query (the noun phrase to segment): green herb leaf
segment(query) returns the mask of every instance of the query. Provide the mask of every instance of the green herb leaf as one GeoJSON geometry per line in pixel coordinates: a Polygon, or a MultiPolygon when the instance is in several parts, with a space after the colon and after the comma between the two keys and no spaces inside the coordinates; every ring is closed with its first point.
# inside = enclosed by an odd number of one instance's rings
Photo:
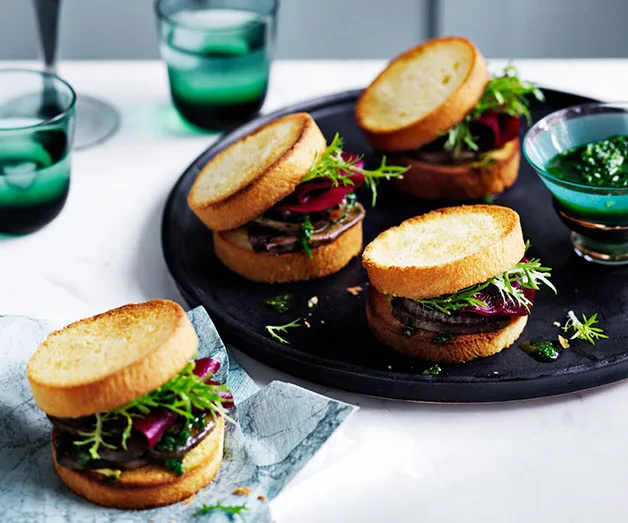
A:
{"type": "Polygon", "coordinates": [[[306,219],[302,225],[302,231],[299,240],[304,251],[310,259],[313,257],[311,247],[311,241],[314,231],[314,227],[310,220],[306,219]]]}
{"type": "Polygon", "coordinates": [[[573,335],[569,339],[581,339],[587,341],[592,344],[595,344],[595,339],[607,339],[608,337],[601,328],[592,326],[598,323],[597,316],[597,312],[588,318],[583,313],[581,322],[573,311],[568,311],[568,320],[562,328],[563,332],[573,331],[573,335]]]}
{"type": "Polygon", "coordinates": [[[286,293],[288,294],[283,294],[269,297],[264,299],[263,303],[268,306],[280,313],[284,313],[289,311],[293,304],[294,300],[294,295],[290,293],[286,293]]]}
{"type": "Polygon", "coordinates": [[[279,326],[266,325],[265,329],[272,337],[285,344],[289,344],[289,342],[277,333],[287,333],[287,329],[292,328],[300,327],[301,318],[298,318],[293,321],[287,324],[279,326]]]}
{"type": "MultiPolygon", "coordinates": [[[[532,260],[518,262],[515,266],[483,283],[471,286],[452,294],[443,295],[433,298],[417,299],[416,302],[427,308],[448,314],[466,307],[478,306],[483,308],[487,304],[476,297],[490,285],[496,287],[504,301],[508,301],[518,306],[524,306],[528,311],[532,304],[525,294],[523,289],[530,289],[539,290],[541,285],[545,285],[557,293],[555,286],[551,282],[551,268],[543,267],[539,259],[530,259],[532,260]]],[[[528,242],[526,248],[530,247],[528,242]]]]}
{"type": "Polygon", "coordinates": [[[185,472],[184,466],[182,460],[172,459],[166,459],[163,467],[181,477],[185,472]]]}
{"type": "Polygon", "coordinates": [[[447,132],[447,140],[444,146],[445,150],[453,152],[454,156],[458,156],[463,150],[478,151],[476,137],[472,135],[469,125],[472,121],[480,117],[484,112],[491,110],[517,117],[524,117],[530,123],[529,101],[528,96],[532,95],[538,100],[543,101],[544,97],[542,92],[534,83],[520,80],[516,68],[509,64],[501,75],[492,77],[486,87],[482,97],[478,103],[462,122],[447,132]]]}
{"type": "Polygon", "coordinates": [[[231,516],[242,516],[241,512],[250,510],[245,505],[241,505],[229,506],[223,505],[219,502],[213,505],[209,505],[203,504],[203,506],[195,511],[194,514],[196,516],[204,515],[216,511],[221,511],[231,516]]]}
{"type": "Polygon", "coordinates": [[[127,449],[126,443],[131,434],[133,418],[147,415],[154,408],[164,408],[176,413],[190,423],[196,419],[195,411],[203,411],[215,417],[219,415],[232,422],[223,404],[226,400],[219,393],[228,391],[226,386],[207,382],[211,375],[202,378],[193,373],[195,362],[189,362],[180,373],[158,388],[122,406],[103,413],[96,414],[93,430],[78,432],[85,439],[74,441],[75,445],[80,447],[89,445],[89,453],[92,459],[99,459],[98,449],[102,446],[112,449],[120,448],[127,449]],[[121,441],[119,445],[115,445],[110,441],[103,440],[110,434],[102,431],[103,421],[121,419],[125,420],[126,424],[121,436],[121,441]]]}
{"type": "Polygon", "coordinates": [[[384,156],[379,167],[373,170],[363,169],[356,166],[361,157],[356,156],[348,160],[342,157],[343,140],[337,132],[334,138],[320,158],[315,162],[306,176],[302,179],[301,183],[318,178],[327,178],[333,181],[334,186],[343,185],[355,185],[351,179],[352,173],[361,173],[365,178],[365,184],[372,190],[372,206],[375,206],[377,195],[377,186],[381,179],[389,180],[395,178],[402,178],[409,167],[393,166],[386,165],[386,157],[384,156]]]}
{"type": "Polygon", "coordinates": [[[426,369],[421,373],[424,375],[439,375],[443,372],[442,371],[441,367],[437,364],[434,365],[426,369]]]}

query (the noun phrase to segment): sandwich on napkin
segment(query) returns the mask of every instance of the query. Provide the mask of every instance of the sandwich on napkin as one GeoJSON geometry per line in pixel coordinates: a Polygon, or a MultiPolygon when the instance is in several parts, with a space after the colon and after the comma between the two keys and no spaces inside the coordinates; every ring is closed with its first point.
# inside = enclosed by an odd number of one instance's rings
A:
{"type": "Polygon", "coordinates": [[[493,205],[474,205],[441,209],[408,220],[382,233],[365,248],[362,259],[370,280],[367,298],[367,320],[372,333],[383,343],[399,353],[435,362],[461,362],[492,355],[513,344],[521,334],[526,324],[536,292],[544,285],[556,291],[550,280],[551,270],[542,266],[539,260],[524,257],[527,246],[524,242],[518,214],[509,208],[493,205]]]}
{"type": "Polygon", "coordinates": [[[358,202],[355,191],[365,183],[373,190],[373,204],[379,179],[401,176],[406,168],[386,166],[385,158],[376,170],[365,169],[361,157],[342,151],[342,139],[337,134],[329,145],[312,117],[306,113],[295,113],[275,120],[232,144],[209,161],[197,176],[188,196],[188,206],[212,232],[216,255],[227,267],[249,280],[272,283],[304,280],[321,277],[337,272],[362,251],[362,224],[365,214],[365,208],[358,202]]]}
{"type": "Polygon", "coordinates": [[[49,335],[28,361],[27,376],[36,402],[52,422],[52,456],[55,469],[62,482],[78,495],[100,505],[125,509],[141,509],[171,504],[187,498],[209,484],[218,472],[223,458],[224,424],[234,400],[226,388],[211,379],[221,365],[210,358],[194,360],[198,345],[196,332],[182,308],[176,303],[165,300],[153,300],[145,303],[128,305],[91,318],[79,321],[49,335]]]}
{"type": "Polygon", "coordinates": [[[514,184],[518,174],[520,155],[519,133],[522,117],[530,118],[527,96],[532,95],[542,100],[542,93],[534,84],[520,80],[513,66],[506,67],[502,74],[489,78],[485,59],[473,43],[463,37],[443,37],[431,40],[396,57],[363,93],[357,103],[355,113],[358,124],[374,149],[388,154],[390,162],[411,168],[403,178],[394,182],[399,189],[419,197],[468,200],[499,193],[514,184]]]}

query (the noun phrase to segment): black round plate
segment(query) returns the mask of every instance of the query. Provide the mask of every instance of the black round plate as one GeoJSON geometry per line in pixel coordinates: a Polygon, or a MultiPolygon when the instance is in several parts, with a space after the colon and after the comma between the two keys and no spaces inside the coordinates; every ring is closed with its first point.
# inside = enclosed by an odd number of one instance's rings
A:
{"type": "MultiPolygon", "coordinates": [[[[610,337],[593,345],[578,340],[553,363],[540,363],[515,346],[492,357],[461,364],[442,365],[443,373],[437,377],[421,374],[430,364],[398,356],[385,348],[369,333],[365,318],[364,291],[355,297],[346,290],[357,285],[365,288],[367,277],[358,258],[337,274],[316,281],[277,285],[251,283],[226,269],[214,256],[211,234],[187,207],[186,197],[198,171],[211,158],[228,145],[273,119],[292,112],[307,111],[315,118],[329,141],[337,131],[344,138],[346,150],[364,154],[368,166],[372,153],[352,118],[354,105],[360,91],[350,91],[302,103],[259,118],[225,136],[200,155],[184,173],[170,194],[163,217],[162,240],[166,262],[184,297],[192,305],[202,304],[210,313],[223,337],[254,358],[273,367],[320,384],[365,394],[400,399],[440,402],[475,402],[502,401],[555,395],[598,386],[628,377],[628,323],[624,312],[628,304],[628,268],[608,268],[587,263],[573,254],[567,230],[554,213],[549,194],[527,163],[522,160],[519,178],[514,187],[496,199],[496,203],[511,207],[520,213],[524,234],[532,243],[530,253],[554,269],[553,280],[559,290],[557,297],[547,288],[538,293],[526,330],[520,339],[555,339],[559,332],[552,322],[563,322],[568,310],[590,314],[598,312],[601,325],[610,337]],[[305,318],[311,327],[291,328],[285,336],[291,342],[284,345],[269,337],[264,326],[285,324],[297,318],[305,318]],[[296,307],[282,315],[263,304],[264,298],[286,292],[296,295],[296,307]],[[318,306],[309,309],[307,303],[312,296],[318,296],[318,306]]],[[[367,208],[364,232],[365,245],[382,231],[408,218],[449,204],[441,201],[423,201],[400,194],[384,184],[380,188],[377,208],[369,209],[370,195],[361,188],[358,195],[367,208]]],[[[591,100],[583,97],[545,89],[546,102],[530,105],[534,121],[557,109],[591,100]]]]}

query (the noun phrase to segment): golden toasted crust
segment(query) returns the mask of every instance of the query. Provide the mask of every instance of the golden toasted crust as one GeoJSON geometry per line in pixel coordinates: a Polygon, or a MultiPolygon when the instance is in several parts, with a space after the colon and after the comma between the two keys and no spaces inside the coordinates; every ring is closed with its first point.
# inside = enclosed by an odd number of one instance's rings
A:
{"type": "Polygon", "coordinates": [[[109,410],[122,405],[157,388],[179,372],[197,352],[198,340],[196,333],[185,312],[177,303],[167,300],[154,300],[144,303],[127,305],[71,324],[49,335],[29,360],[27,374],[36,403],[45,413],[60,417],[79,417],[109,410]]]}
{"type": "Polygon", "coordinates": [[[309,171],[313,164],[326,148],[326,140],[312,117],[306,113],[294,113],[271,122],[226,148],[209,161],[197,176],[188,196],[188,206],[208,228],[219,231],[237,228],[259,215],[290,194],[309,171]]]}
{"type": "Polygon", "coordinates": [[[382,293],[417,299],[452,293],[472,285],[484,282],[490,278],[514,266],[524,256],[525,248],[518,214],[509,208],[493,205],[472,205],[440,209],[408,220],[380,234],[363,250],[362,261],[372,284],[382,293]]]}
{"type": "Polygon", "coordinates": [[[487,154],[487,161],[468,163],[457,165],[442,165],[429,163],[401,154],[394,154],[389,156],[389,163],[410,167],[402,179],[394,180],[394,185],[400,190],[421,198],[433,199],[466,200],[478,199],[484,196],[501,193],[515,183],[519,171],[520,155],[519,140],[515,139],[508,142],[501,148],[487,154]]]}
{"type": "Polygon", "coordinates": [[[244,277],[252,281],[272,283],[279,283],[306,280],[323,277],[337,272],[346,266],[350,260],[361,252],[362,246],[362,223],[361,221],[342,234],[333,242],[321,246],[312,250],[313,257],[309,258],[304,252],[277,254],[264,252],[258,253],[240,247],[230,242],[219,232],[214,232],[213,236],[215,250],[218,257],[227,267],[244,277]]]}
{"type": "Polygon", "coordinates": [[[396,351],[405,355],[439,363],[447,363],[464,362],[480,357],[485,357],[493,355],[510,346],[517,340],[523,331],[527,322],[528,316],[513,318],[509,326],[492,332],[473,334],[462,334],[443,344],[433,344],[432,340],[436,333],[418,329],[409,338],[403,334],[403,325],[391,315],[391,308],[390,297],[385,295],[370,287],[367,294],[367,306],[366,310],[367,320],[370,330],[383,344],[396,351]]]}
{"type": "Polygon", "coordinates": [[[480,51],[466,38],[451,36],[430,40],[402,54],[390,62],[387,67],[361,95],[356,105],[355,114],[357,122],[373,148],[384,151],[400,151],[416,149],[432,141],[451,128],[459,124],[479,101],[483,94],[489,79],[486,63],[480,51]],[[423,105],[433,102],[430,111],[409,122],[405,122],[418,100],[423,105]],[[441,83],[446,83],[450,77],[460,84],[442,101],[437,93],[441,90],[441,83]],[[390,121],[397,114],[398,125],[391,125],[390,121]],[[458,69],[455,64],[465,63],[458,69]]]}
{"type": "Polygon", "coordinates": [[[105,476],[92,471],[75,471],[62,466],[57,462],[54,447],[52,452],[55,470],[63,483],[78,495],[98,505],[123,509],[145,509],[172,504],[186,499],[205,487],[214,479],[222,463],[224,436],[224,421],[220,417],[213,431],[196,447],[183,458],[185,472],[181,477],[158,466],[149,466],[129,471],[123,471],[115,482],[108,482],[105,476]]]}

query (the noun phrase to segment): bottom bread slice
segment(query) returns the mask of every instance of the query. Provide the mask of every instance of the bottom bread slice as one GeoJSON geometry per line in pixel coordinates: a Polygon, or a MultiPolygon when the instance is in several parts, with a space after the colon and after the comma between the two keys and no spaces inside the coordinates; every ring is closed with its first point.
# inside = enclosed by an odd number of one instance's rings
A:
{"type": "Polygon", "coordinates": [[[407,155],[399,154],[390,155],[390,163],[411,167],[404,175],[403,179],[394,180],[394,185],[400,190],[421,198],[455,200],[460,201],[480,199],[484,196],[498,194],[513,185],[517,179],[520,162],[520,147],[519,140],[515,139],[508,142],[502,147],[487,154],[482,161],[452,165],[444,165],[425,162],[407,155]]]}
{"type": "Polygon", "coordinates": [[[53,446],[53,458],[55,470],[63,483],[78,495],[98,505],[123,509],[145,509],[172,504],[184,500],[208,485],[215,477],[222,463],[224,439],[224,421],[222,417],[216,419],[216,426],[201,443],[184,456],[183,462],[185,473],[179,476],[157,465],[152,465],[122,472],[115,482],[109,482],[106,476],[93,471],[80,471],[67,468],[58,463],[53,446]]]}
{"type": "Polygon", "coordinates": [[[298,252],[279,254],[264,252],[255,252],[251,249],[246,249],[232,243],[220,232],[213,232],[214,247],[217,256],[223,264],[233,271],[250,280],[258,282],[277,283],[299,281],[322,277],[338,272],[362,251],[362,223],[361,221],[342,234],[334,241],[316,248],[312,250],[312,259],[304,252],[298,252]]]}
{"type": "Polygon", "coordinates": [[[405,336],[402,324],[392,316],[390,297],[381,293],[372,287],[368,288],[366,314],[370,330],[382,343],[395,351],[405,355],[439,363],[446,363],[465,362],[476,358],[491,356],[510,346],[519,338],[527,323],[528,316],[515,317],[507,327],[495,331],[473,334],[460,334],[445,343],[437,344],[432,341],[437,333],[418,329],[414,330],[411,336],[405,336]]]}

